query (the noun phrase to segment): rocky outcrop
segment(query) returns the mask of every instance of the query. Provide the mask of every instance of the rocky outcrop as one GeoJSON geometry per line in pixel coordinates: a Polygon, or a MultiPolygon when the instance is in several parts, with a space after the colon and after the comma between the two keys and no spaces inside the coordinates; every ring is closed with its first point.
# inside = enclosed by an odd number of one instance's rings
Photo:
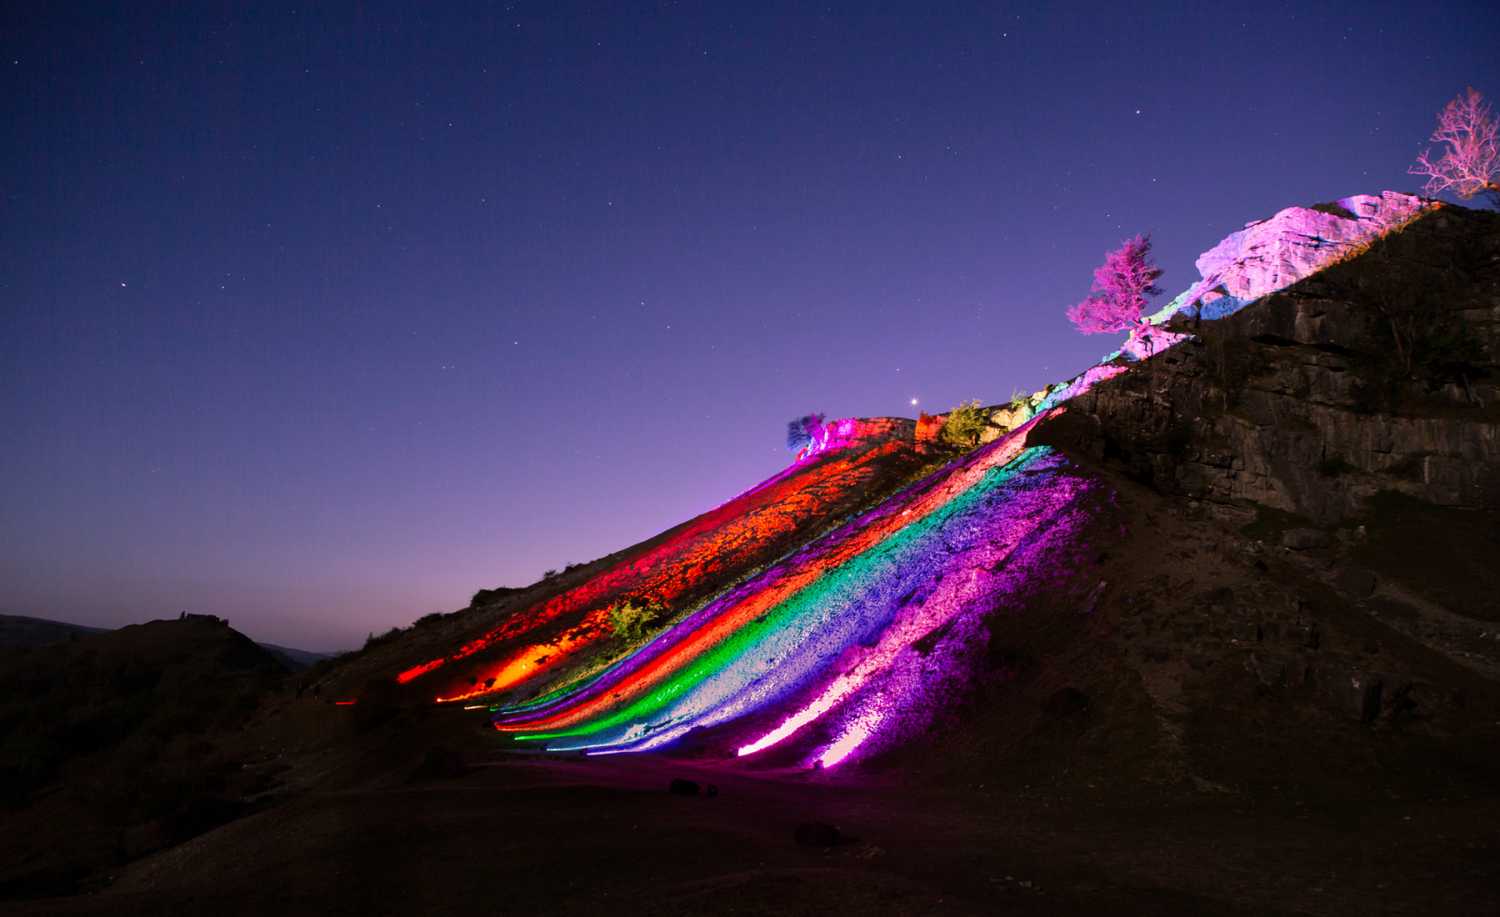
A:
{"type": "Polygon", "coordinates": [[[845,418],[825,422],[810,431],[810,441],[796,453],[795,462],[803,462],[826,453],[852,447],[888,441],[912,442],[919,439],[917,422],[907,418],[885,417],[867,418],[845,418]]]}
{"type": "Polygon", "coordinates": [[[1250,222],[1198,257],[1196,265],[1202,279],[1162,311],[1155,320],[1159,322],[1174,316],[1185,318],[1218,318],[1231,313],[1249,302],[1285,288],[1337,262],[1355,256],[1368,247],[1371,242],[1441,205],[1415,196],[1388,191],[1378,195],[1354,195],[1329,204],[1285,208],[1268,219],[1250,222]]]}
{"type": "Polygon", "coordinates": [[[1251,222],[1242,230],[1231,234],[1197,259],[1196,266],[1204,279],[1217,282],[1227,294],[1248,301],[1290,285],[1329,264],[1331,259],[1347,257],[1369,242],[1434,207],[1435,203],[1410,195],[1386,192],[1380,195],[1355,195],[1327,205],[1287,208],[1265,220],[1251,222]]]}
{"type": "Polygon", "coordinates": [[[1181,309],[1167,326],[1193,338],[1071,398],[1067,415],[1041,435],[1071,448],[1117,462],[1162,491],[1207,501],[1225,515],[1250,518],[1257,504],[1330,524],[1354,515],[1376,492],[1395,491],[1452,507],[1500,508],[1500,269],[1500,215],[1454,208],[1433,209],[1412,198],[1389,195],[1345,199],[1356,218],[1333,214],[1314,220],[1298,207],[1235,234],[1200,259],[1207,282],[1237,298],[1303,270],[1310,250],[1364,219],[1396,223],[1419,211],[1407,227],[1369,245],[1366,250],[1217,320],[1206,320],[1199,309],[1181,309]]]}

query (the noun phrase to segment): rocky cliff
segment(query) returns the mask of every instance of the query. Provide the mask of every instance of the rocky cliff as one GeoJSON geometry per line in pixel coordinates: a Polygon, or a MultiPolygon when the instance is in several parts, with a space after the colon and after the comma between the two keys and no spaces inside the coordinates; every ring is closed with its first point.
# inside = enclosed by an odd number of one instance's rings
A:
{"type": "MultiPolygon", "coordinates": [[[[1205,295],[1167,320],[1167,329],[1192,336],[1171,350],[1072,399],[1069,412],[1048,435],[1078,452],[1112,460],[1161,491],[1203,501],[1218,515],[1248,523],[1261,506],[1283,511],[1322,525],[1357,518],[1377,493],[1392,491],[1450,508],[1500,507],[1500,366],[1500,214],[1445,207],[1422,210],[1405,228],[1366,244],[1345,245],[1340,262],[1247,304],[1244,298],[1297,270],[1284,253],[1307,248],[1306,221],[1279,219],[1280,230],[1260,229],[1253,250],[1274,256],[1246,255],[1239,233],[1199,260],[1209,275],[1196,289],[1205,295]],[[1232,296],[1235,311],[1214,321],[1203,318],[1212,305],[1232,296]],[[1239,261],[1220,257],[1226,245],[1241,253],[1239,261]]],[[[1330,238],[1358,218],[1307,210],[1330,238]]]]}

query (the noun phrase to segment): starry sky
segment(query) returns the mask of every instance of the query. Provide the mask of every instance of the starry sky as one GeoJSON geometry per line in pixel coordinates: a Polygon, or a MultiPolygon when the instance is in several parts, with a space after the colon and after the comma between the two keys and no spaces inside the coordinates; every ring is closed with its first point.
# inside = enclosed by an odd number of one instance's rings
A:
{"type": "Polygon", "coordinates": [[[529,583],[547,569],[608,554],[718,504],[785,465],[784,422],[800,413],[909,416],[975,397],[991,402],[1073,375],[1116,344],[1075,334],[1062,311],[1087,292],[1092,266],[1126,235],[1152,231],[1169,293],[1194,281],[1193,258],[1230,231],[1288,205],[1419,185],[1405,171],[1443,104],[1467,84],[1500,96],[1490,4],[1145,4],[540,2],[477,4],[8,4],[0,17],[4,207],[0,233],[0,610],[110,627],[188,610],[222,615],[254,638],[322,650],[357,646],[367,634],[465,604],[476,588],[529,583]]]}

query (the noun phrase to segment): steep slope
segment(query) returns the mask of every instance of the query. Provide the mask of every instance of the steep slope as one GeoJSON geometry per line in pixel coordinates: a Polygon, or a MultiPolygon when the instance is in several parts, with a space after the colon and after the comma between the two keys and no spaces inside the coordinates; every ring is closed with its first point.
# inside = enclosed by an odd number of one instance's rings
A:
{"type": "Polygon", "coordinates": [[[1256,504],[1330,524],[1357,514],[1374,494],[1389,490],[1448,507],[1479,509],[1500,507],[1500,365],[1500,219],[1494,213],[1447,208],[1427,213],[1396,233],[1370,241],[1359,257],[1341,261],[1224,315],[1225,298],[1212,302],[1222,317],[1207,321],[1194,303],[1171,314],[1164,327],[1192,336],[1157,359],[1074,400],[1064,439],[1071,450],[1116,457],[1136,475],[1164,492],[1207,501],[1227,516],[1248,522],[1256,504]]]}
{"type": "Polygon", "coordinates": [[[1214,322],[1178,317],[1167,324],[1193,336],[1146,366],[1083,394],[1043,437],[1073,453],[1098,459],[1228,525],[1242,526],[1320,566],[1319,579],[1366,604],[1388,626],[1492,677],[1500,675],[1493,634],[1500,617],[1500,577],[1493,562],[1500,547],[1500,214],[1444,207],[1375,242],[1365,251],[1214,322]]]}

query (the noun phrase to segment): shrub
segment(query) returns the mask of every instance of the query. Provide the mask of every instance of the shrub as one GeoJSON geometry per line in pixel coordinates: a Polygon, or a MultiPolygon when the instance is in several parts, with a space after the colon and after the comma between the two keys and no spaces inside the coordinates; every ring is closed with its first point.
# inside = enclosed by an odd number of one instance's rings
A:
{"type": "Polygon", "coordinates": [[[976,399],[959,405],[950,412],[941,433],[945,440],[956,445],[971,447],[978,444],[979,438],[989,424],[989,415],[981,406],[979,401],[976,399]]]}
{"type": "Polygon", "coordinates": [[[370,632],[363,648],[367,649],[387,643],[388,643],[400,637],[406,631],[400,627],[394,627],[379,635],[370,632]]]}
{"type": "Polygon", "coordinates": [[[646,636],[655,622],[664,615],[665,609],[659,604],[634,598],[627,598],[615,604],[609,611],[609,619],[614,636],[631,643],[638,642],[646,636]]]}
{"type": "Polygon", "coordinates": [[[786,444],[788,449],[795,452],[809,444],[822,428],[826,416],[820,412],[816,412],[788,421],[786,444]]]}

